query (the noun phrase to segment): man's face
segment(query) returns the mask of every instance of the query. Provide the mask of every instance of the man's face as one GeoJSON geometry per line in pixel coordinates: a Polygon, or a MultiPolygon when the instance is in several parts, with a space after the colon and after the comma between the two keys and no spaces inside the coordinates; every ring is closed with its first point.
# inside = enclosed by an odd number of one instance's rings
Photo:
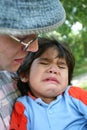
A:
{"type": "Polygon", "coordinates": [[[35,34],[30,34],[32,35],[24,36],[20,36],[16,37],[20,40],[21,43],[20,43],[11,37],[6,35],[0,35],[0,70],[6,70],[12,72],[18,71],[17,70],[23,61],[25,57],[28,53],[28,51],[30,51],[34,52],[38,50],[38,41],[37,39],[32,42],[29,46],[26,51],[24,51],[25,45],[22,44],[22,40],[24,43],[30,42],[28,41],[32,40],[33,37],[37,37],[36,36],[35,34]]]}

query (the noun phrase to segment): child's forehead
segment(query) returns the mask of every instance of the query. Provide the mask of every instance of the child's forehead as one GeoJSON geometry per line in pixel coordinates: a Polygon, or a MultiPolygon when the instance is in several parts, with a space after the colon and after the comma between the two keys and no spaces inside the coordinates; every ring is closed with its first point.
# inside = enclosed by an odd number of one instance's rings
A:
{"type": "Polygon", "coordinates": [[[50,47],[43,52],[40,57],[43,57],[54,58],[58,57],[59,53],[59,51],[57,47],[53,46],[54,47],[50,47]]]}
{"type": "Polygon", "coordinates": [[[40,56],[41,57],[37,57],[42,60],[44,60],[42,59],[48,60],[59,59],[57,60],[62,61],[66,62],[65,54],[62,54],[62,56],[60,56],[61,54],[59,53],[63,53],[59,51],[58,47],[54,46],[52,47],[50,47],[43,52],[40,56]]]}

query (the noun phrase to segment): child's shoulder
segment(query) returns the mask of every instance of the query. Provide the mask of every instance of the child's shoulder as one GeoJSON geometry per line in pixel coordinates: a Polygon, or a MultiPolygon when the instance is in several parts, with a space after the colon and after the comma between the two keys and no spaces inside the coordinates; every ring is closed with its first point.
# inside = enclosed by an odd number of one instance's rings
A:
{"type": "Polygon", "coordinates": [[[20,103],[25,105],[25,104],[29,102],[29,96],[25,95],[26,96],[22,96],[17,99],[17,102],[21,102],[20,103]]]}
{"type": "Polygon", "coordinates": [[[68,90],[68,93],[72,96],[77,96],[78,98],[79,95],[83,95],[87,94],[87,91],[80,87],[74,86],[70,86],[68,90]]]}
{"type": "Polygon", "coordinates": [[[82,88],[74,86],[70,86],[68,90],[68,92],[69,96],[70,96],[81,101],[82,102],[87,105],[87,91],[82,88]]]}

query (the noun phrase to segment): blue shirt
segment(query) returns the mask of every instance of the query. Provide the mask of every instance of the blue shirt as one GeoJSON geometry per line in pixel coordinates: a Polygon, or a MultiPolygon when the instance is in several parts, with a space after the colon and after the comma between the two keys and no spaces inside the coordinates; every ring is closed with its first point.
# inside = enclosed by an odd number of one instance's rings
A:
{"type": "Polygon", "coordinates": [[[32,97],[28,96],[23,96],[25,97],[18,98],[17,102],[21,102],[24,107],[24,113],[23,113],[26,117],[28,121],[27,124],[27,130],[87,130],[87,92],[80,88],[71,86],[68,86],[65,92],[60,95],[53,101],[49,104],[47,104],[40,99],[41,98],[33,99],[32,97]]]}

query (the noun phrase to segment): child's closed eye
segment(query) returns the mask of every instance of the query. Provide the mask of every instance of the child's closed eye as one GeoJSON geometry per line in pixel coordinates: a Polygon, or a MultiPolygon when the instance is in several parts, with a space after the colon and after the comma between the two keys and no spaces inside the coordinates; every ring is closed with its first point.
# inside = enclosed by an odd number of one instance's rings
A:
{"type": "Polygon", "coordinates": [[[59,65],[57,66],[61,69],[66,69],[66,66],[59,65]]]}
{"type": "Polygon", "coordinates": [[[40,62],[40,64],[44,65],[48,65],[50,63],[46,62],[40,62]]]}

